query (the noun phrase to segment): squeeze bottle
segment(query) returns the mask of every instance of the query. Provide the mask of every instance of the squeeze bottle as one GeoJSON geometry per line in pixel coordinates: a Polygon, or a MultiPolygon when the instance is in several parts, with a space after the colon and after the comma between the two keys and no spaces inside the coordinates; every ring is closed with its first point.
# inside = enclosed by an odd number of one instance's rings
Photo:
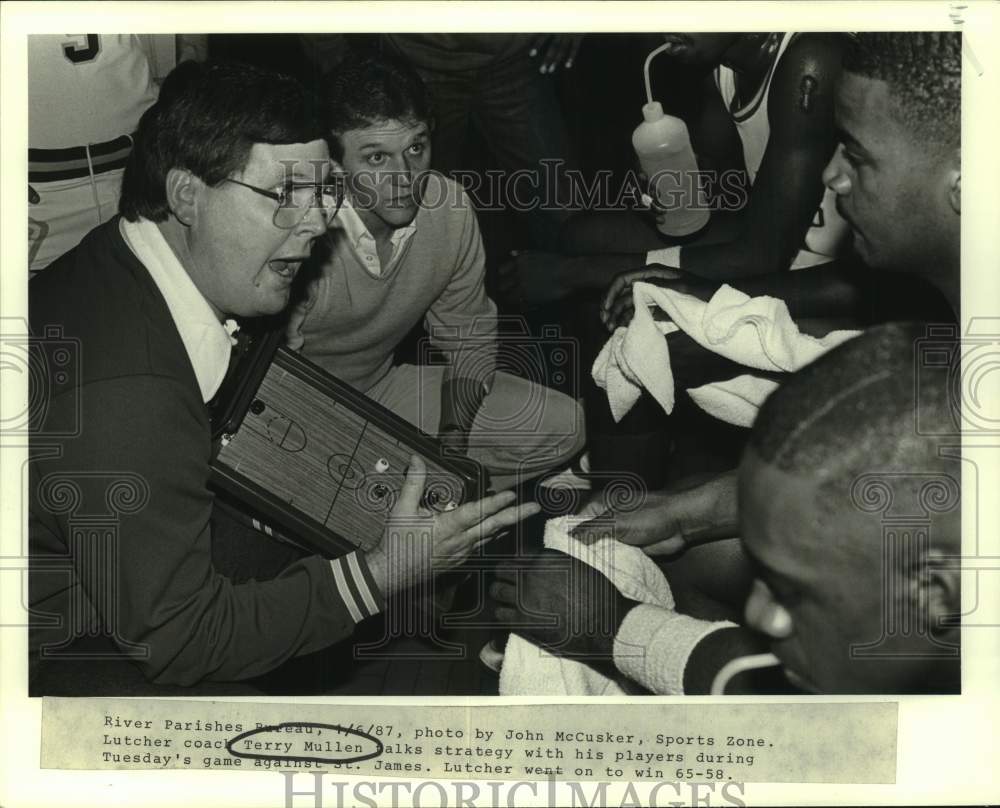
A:
{"type": "Polygon", "coordinates": [[[708,207],[696,207],[705,200],[700,200],[698,169],[686,125],[682,120],[664,113],[660,102],[652,101],[645,104],[642,109],[644,120],[633,132],[632,142],[642,169],[649,180],[651,191],[657,204],[657,227],[663,235],[679,237],[694,233],[706,225],[709,219],[708,207]]]}

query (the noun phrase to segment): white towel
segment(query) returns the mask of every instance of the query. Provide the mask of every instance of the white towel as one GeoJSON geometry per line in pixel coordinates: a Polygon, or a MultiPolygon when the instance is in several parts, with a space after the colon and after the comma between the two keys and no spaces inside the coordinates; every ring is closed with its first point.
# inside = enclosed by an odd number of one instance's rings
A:
{"type": "MultiPolygon", "coordinates": [[[[708,303],[690,295],[640,282],[633,285],[634,317],[628,328],[618,328],[598,355],[591,372],[596,383],[607,391],[614,420],[619,421],[637,401],[642,388],[648,389],[669,415],[675,404],[675,389],[665,334],[682,329],[701,346],[749,368],[783,372],[794,372],[844,341],[858,335],[859,331],[837,330],[820,339],[799,332],[782,300],[765,296],[752,298],[725,284],[719,288],[708,303]],[[666,312],[672,322],[656,322],[649,307],[654,305],[666,312]]],[[[717,418],[742,426],[751,426],[761,404],[778,384],[749,374],[724,382],[705,385],[689,392],[698,405],[717,418]]]]}
{"type": "MultiPolygon", "coordinates": [[[[498,692],[502,695],[618,695],[638,691],[625,675],[611,680],[584,663],[555,656],[515,634],[511,634],[506,645],[498,692]]],[[[667,580],[655,563],[639,548],[605,538],[588,545],[569,536],[569,531],[592,515],[560,517],[546,523],[544,539],[545,546],[574,556],[604,573],[626,597],[670,609],[674,608],[674,600],[667,580]]]]}

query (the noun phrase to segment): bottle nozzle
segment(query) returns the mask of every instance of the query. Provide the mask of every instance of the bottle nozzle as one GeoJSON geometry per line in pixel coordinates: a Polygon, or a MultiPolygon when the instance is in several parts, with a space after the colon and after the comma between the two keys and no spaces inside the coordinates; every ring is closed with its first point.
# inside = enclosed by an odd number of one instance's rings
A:
{"type": "Polygon", "coordinates": [[[644,120],[651,123],[661,119],[664,117],[664,113],[661,103],[657,101],[653,101],[643,105],[642,112],[644,120]]]}
{"type": "Polygon", "coordinates": [[[653,59],[660,53],[670,47],[669,43],[665,43],[649,53],[644,64],[644,74],[647,102],[653,102],[651,89],[650,76],[650,66],[653,59]]]}

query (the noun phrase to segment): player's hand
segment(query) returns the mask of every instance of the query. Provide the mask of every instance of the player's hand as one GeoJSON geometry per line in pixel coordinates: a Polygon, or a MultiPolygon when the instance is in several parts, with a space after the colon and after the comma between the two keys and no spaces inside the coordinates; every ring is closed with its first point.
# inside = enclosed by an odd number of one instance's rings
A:
{"type": "Polygon", "coordinates": [[[538,34],[532,39],[529,50],[529,57],[539,59],[539,72],[543,74],[554,73],[560,66],[567,70],[572,68],[583,38],[583,34],[549,34],[538,34]]]}
{"type": "Polygon", "coordinates": [[[495,616],[507,628],[561,656],[570,657],[592,664],[611,663],[614,637],[626,615],[637,603],[623,596],[609,579],[591,566],[571,556],[552,550],[544,550],[534,556],[515,560],[499,565],[489,591],[495,602],[495,616]]]}
{"type": "Polygon", "coordinates": [[[642,282],[694,296],[706,302],[711,299],[718,287],[718,283],[702,279],[678,269],[658,264],[650,264],[643,267],[620,273],[616,276],[606,291],[601,305],[600,314],[603,323],[610,332],[621,326],[627,326],[634,313],[632,285],[637,282],[642,282]]]}
{"type": "Polygon", "coordinates": [[[618,514],[609,508],[594,519],[582,523],[572,530],[573,537],[582,538],[606,535],[628,544],[641,546],[647,555],[673,555],[694,544],[736,536],[738,531],[737,476],[735,470],[711,477],[707,481],[702,477],[688,479],[667,490],[648,493],[642,506],[633,511],[618,514]]]}
{"type": "Polygon", "coordinates": [[[426,475],[426,465],[419,456],[413,454],[398,501],[390,514],[380,544],[365,554],[369,569],[384,595],[388,596],[460,564],[476,549],[498,532],[538,512],[539,507],[535,502],[514,506],[515,493],[507,491],[465,504],[449,512],[435,514],[421,505],[426,475]]]}
{"type": "Polygon", "coordinates": [[[621,325],[627,325],[631,318],[632,306],[632,285],[636,282],[660,284],[671,281],[676,281],[682,277],[680,270],[657,264],[651,264],[643,267],[625,271],[616,275],[606,291],[600,307],[600,315],[603,322],[610,332],[621,325]]]}

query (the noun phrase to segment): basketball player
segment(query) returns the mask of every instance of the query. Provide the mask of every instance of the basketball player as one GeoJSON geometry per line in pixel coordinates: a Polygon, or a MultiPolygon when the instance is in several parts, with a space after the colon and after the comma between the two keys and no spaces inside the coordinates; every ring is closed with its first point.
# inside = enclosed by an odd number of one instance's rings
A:
{"type": "MultiPolygon", "coordinates": [[[[550,553],[541,564],[506,568],[491,590],[499,604],[496,614],[517,632],[562,654],[613,667],[657,694],[705,694],[733,656],[755,655],[769,645],[786,678],[783,690],[823,693],[952,693],[960,690],[959,629],[960,569],[944,561],[961,553],[961,462],[941,448],[957,430],[946,377],[919,378],[914,352],[925,327],[896,324],[878,327],[828,353],[792,378],[763,405],[739,473],[741,547],[752,560],[752,587],[745,601],[745,623],[755,634],[730,622],[702,620],[666,608],[625,599],[603,575],[573,558],[550,553]],[[884,511],[858,499],[858,483],[868,478],[891,503],[892,513],[926,513],[927,529],[887,532],[884,511]],[[610,619],[612,631],[571,634],[567,626],[600,626],[610,619]],[[931,480],[937,495],[930,505],[925,493],[931,480]],[[913,428],[916,407],[926,431],[913,428]]],[[[745,681],[729,682],[750,693],[745,681]]]]}
{"type": "MultiPolygon", "coordinates": [[[[742,172],[746,193],[720,197],[727,212],[716,213],[704,236],[682,246],[666,246],[652,225],[631,214],[581,214],[565,225],[564,250],[576,258],[523,253],[502,270],[506,291],[534,304],[555,300],[577,290],[605,288],[616,275],[649,263],[659,265],[642,271],[642,280],[677,279],[678,269],[700,278],[727,280],[828,263],[846,243],[847,228],[834,209],[833,196],[824,189],[820,175],[834,148],[833,87],[839,74],[845,36],[836,34],[800,33],[706,34],[666,33],[670,55],[680,62],[714,68],[706,81],[701,117],[690,128],[701,169],[719,177],[728,172],[742,172]]],[[[626,275],[618,285],[628,293],[633,277],[626,275]]]]}
{"type": "MultiPolygon", "coordinates": [[[[934,515],[933,540],[908,568],[885,567],[899,558],[881,554],[879,514],[863,513],[848,494],[859,469],[884,472],[886,480],[905,480],[892,494],[903,504],[916,494],[909,472],[934,471],[959,479],[958,471],[941,455],[933,435],[954,432],[949,391],[915,379],[913,345],[922,329],[895,327],[860,336],[794,376],[763,407],[740,470],[688,489],[653,494],[637,513],[602,517],[619,540],[643,547],[647,554],[672,556],[702,541],[741,534],[743,538],[696,549],[664,567],[671,582],[685,581],[719,604],[746,608],[745,623],[774,642],[774,650],[799,687],[827,692],[953,691],[958,685],[956,622],[943,619],[959,605],[957,578],[931,564],[933,557],[959,552],[958,513],[953,509],[934,515]],[[885,613],[873,595],[892,597],[890,612],[911,616],[929,632],[912,632],[899,647],[889,635],[880,655],[850,660],[850,646],[878,641],[882,627],[874,617],[885,613]],[[913,434],[917,389],[921,416],[938,426],[913,434]]],[[[837,194],[837,207],[852,227],[855,249],[872,268],[915,276],[933,284],[958,315],[960,299],[961,162],[960,158],[962,38],[959,32],[861,33],[847,53],[835,96],[836,121],[841,143],[824,172],[824,182],[837,194]]],[[[646,661],[657,637],[669,648],[670,628],[655,619],[632,637],[646,661]]],[[[734,650],[719,631],[699,652],[701,663],[734,650]]],[[[655,677],[661,666],[643,662],[655,677]]]]}
{"type": "MultiPolygon", "coordinates": [[[[837,208],[853,230],[854,248],[867,267],[893,276],[910,275],[901,286],[925,283],[938,292],[957,319],[960,305],[961,163],[961,35],[955,32],[860,34],[845,56],[845,67],[835,92],[836,123],[841,142],[822,175],[836,199],[837,208]]],[[[701,538],[732,535],[736,520],[735,474],[729,472],[705,484],[673,491],[651,493],[642,510],[616,518],[616,534],[628,542],[645,546],[650,554],[670,554],[701,538]]]]}
{"type": "Polygon", "coordinates": [[[89,230],[113,217],[117,209],[123,168],[131,147],[131,137],[143,112],[156,100],[158,84],[179,59],[204,57],[203,37],[163,35],[66,34],[28,36],[29,132],[29,268],[33,274],[76,245],[89,230]]]}

